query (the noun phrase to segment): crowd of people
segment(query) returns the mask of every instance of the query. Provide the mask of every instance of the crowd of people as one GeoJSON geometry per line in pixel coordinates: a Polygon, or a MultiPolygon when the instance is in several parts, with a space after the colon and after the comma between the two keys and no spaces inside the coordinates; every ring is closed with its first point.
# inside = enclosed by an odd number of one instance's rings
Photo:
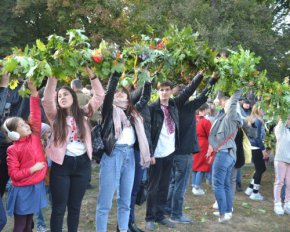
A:
{"type": "MultiPolygon", "coordinates": [[[[135,223],[135,202],[145,172],[147,179],[147,193],[145,225],[146,231],[154,231],[157,223],[169,228],[175,228],[178,223],[184,224],[191,223],[192,219],[183,213],[183,207],[186,190],[192,178],[192,195],[205,195],[202,185],[204,177],[211,186],[216,200],[213,205],[219,223],[227,223],[233,216],[233,201],[236,190],[241,191],[241,169],[245,162],[245,157],[243,141],[249,139],[251,146],[252,161],[255,170],[251,181],[245,191],[251,200],[262,201],[263,197],[260,191],[261,180],[266,168],[264,160],[270,158],[264,142],[266,132],[263,111],[256,102],[250,102],[242,91],[238,90],[231,96],[220,96],[212,102],[208,98],[219,77],[215,72],[199,95],[194,95],[203,80],[204,73],[200,70],[187,86],[181,85],[173,86],[170,80],[158,83],[145,82],[144,86],[118,87],[121,74],[117,73],[112,74],[105,93],[101,82],[87,66],[86,70],[91,84],[84,89],[79,79],[73,80],[70,86],[57,86],[57,78],[49,77],[45,87],[38,90],[31,80],[20,84],[14,91],[7,86],[11,75],[3,75],[0,81],[0,108],[2,129],[0,133],[0,189],[1,193],[0,212],[0,232],[7,222],[6,214],[14,217],[14,232],[31,232],[35,225],[38,232],[48,231],[42,212],[49,202],[52,207],[50,219],[50,232],[62,232],[64,216],[67,210],[67,231],[77,232],[83,197],[90,183],[93,152],[91,128],[97,121],[101,121],[101,137],[104,147],[100,160],[98,197],[96,204],[96,213],[95,224],[97,232],[106,232],[110,212],[115,193],[117,201],[117,232],[143,232],[135,223]],[[26,84],[31,94],[26,99],[17,94],[21,84],[26,84]],[[159,97],[155,102],[150,102],[153,85],[156,86],[159,97]],[[10,184],[5,208],[2,199],[8,180],[10,184]],[[37,216],[36,225],[33,220],[33,215],[37,216]]],[[[275,160],[274,211],[277,215],[290,214],[290,115],[285,123],[280,117],[274,130],[277,142],[275,160]],[[285,196],[280,198],[284,190],[285,196]]]]}

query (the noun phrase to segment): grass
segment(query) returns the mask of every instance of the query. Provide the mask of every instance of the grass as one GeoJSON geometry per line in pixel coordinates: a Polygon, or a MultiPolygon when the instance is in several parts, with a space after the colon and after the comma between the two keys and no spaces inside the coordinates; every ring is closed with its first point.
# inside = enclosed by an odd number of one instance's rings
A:
{"type": "MultiPolygon", "coordinates": [[[[167,231],[172,232],[210,231],[221,232],[227,231],[256,232],[282,232],[290,231],[290,215],[276,216],[273,211],[273,195],[274,167],[268,166],[266,171],[263,176],[261,186],[261,192],[264,196],[265,200],[261,202],[255,202],[251,200],[242,192],[237,192],[234,201],[234,211],[232,220],[226,224],[219,224],[216,217],[212,215],[214,210],[211,207],[214,202],[214,197],[210,187],[204,183],[203,187],[206,192],[206,196],[193,196],[189,185],[185,200],[184,209],[184,214],[193,219],[193,223],[186,225],[179,225],[174,229],[168,229],[160,225],[156,231],[161,232],[167,231]]],[[[83,200],[79,228],[79,232],[94,232],[96,202],[98,193],[98,167],[93,163],[92,183],[96,188],[88,190],[83,200]]],[[[140,206],[136,206],[136,224],[141,228],[145,229],[145,205],[140,206]]],[[[112,232],[116,231],[116,205],[115,200],[110,215],[108,225],[108,231],[112,232]]],[[[253,167],[248,166],[243,168],[243,187],[245,188],[252,177],[253,167]]],[[[13,218],[8,218],[8,223],[3,231],[12,231],[13,225],[13,218]]],[[[49,205],[44,211],[47,224],[49,224],[49,220],[51,208],[49,205]]],[[[66,222],[63,227],[66,228],[66,222]]]]}

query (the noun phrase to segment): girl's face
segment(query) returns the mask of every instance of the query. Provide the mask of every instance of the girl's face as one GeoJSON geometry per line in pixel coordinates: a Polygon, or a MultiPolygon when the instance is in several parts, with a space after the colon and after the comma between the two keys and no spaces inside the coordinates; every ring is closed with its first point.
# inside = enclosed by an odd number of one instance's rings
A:
{"type": "Polygon", "coordinates": [[[24,137],[30,135],[32,133],[29,124],[26,123],[23,119],[19,119],[19,121],[18,121],[16,130],[20,135],[20,137],[24,137]]]}
{"type": "Polygon", "coordinates": [[[68,109],[72,106],[73,102],[73,98],[71,93],[67,90],[65,89],[61,89],[58,91],[58,95],[57,98],[59,106],[64,109],[68,109]]]}
{"type": "Polygon", "coordinates": [[[127,94],[121,91],[117,91],[114,95],[114,98],[117,98],[121,100],[128,100],[127,94]]]}

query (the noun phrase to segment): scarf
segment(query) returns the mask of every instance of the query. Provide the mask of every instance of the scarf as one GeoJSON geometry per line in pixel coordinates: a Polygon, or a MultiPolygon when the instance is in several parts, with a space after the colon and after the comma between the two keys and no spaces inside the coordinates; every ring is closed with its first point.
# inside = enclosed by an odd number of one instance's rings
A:
{"type": "MultiPolygon", "coordinates": [[[[146,136],[142,117],[140,117],[137,113],[133,111],[131,115],[134,119],[134,123],[140,151],[140,165],[143,167],[149,167],[150,163],[150,153],[148,141],[146,136]]],[[[124,112],[125,108],[126,110],[128,105],[128,100],[126,100],[114,99],[113,104],[113,120],[115,131],[115,139],[119,138],[122,132],[122,126],[125,127],[129,127],[132,125],[131,124],[124,112]]]]}
{"type": "Polygon", "coordinates": [[[162,105],[161,103],[161,108],[164,114],[165,125],[167,130],[168,134],[171,134],[175,132],[175,123],[171,116],[169,111],[168,106],[162,105]]]}

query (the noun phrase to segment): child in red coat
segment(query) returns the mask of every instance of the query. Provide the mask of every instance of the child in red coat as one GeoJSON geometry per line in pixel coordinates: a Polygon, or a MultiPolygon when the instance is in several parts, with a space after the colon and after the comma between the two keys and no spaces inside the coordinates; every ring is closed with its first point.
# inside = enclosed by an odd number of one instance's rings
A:
{"type": "Polygon", "coordinates": [[[40,100],[36,88],[30,80],[27,85],[31,92],[30,103],[30,120],[29,124],[19,117],[15,117],[9,118],[4,122],[3,126],[7,133],[9,138],[13,141],[12,145],[7,148],[7,158],[8,172],[12,182],[12,185],[8,193],[7,204],[7,212],[10,216],[14,215],[14,232],[22,232],[31,231],[33,214],[38,213],[39,209],[44,208],[47,204],[44,180],[47,169],[47,163],[45,158],[41,140],[41,119],[40,100]]]}

